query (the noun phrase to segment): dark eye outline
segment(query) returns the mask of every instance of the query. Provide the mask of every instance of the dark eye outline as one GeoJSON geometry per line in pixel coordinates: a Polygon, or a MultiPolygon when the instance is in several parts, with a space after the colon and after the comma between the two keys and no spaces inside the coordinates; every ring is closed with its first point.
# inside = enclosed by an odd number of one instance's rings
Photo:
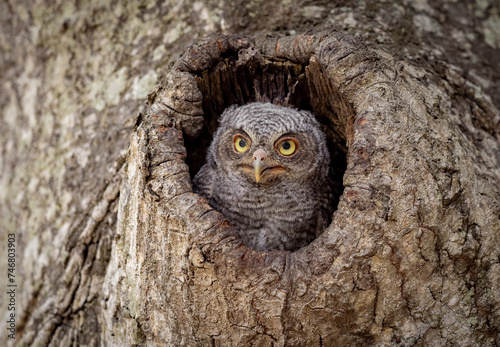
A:
{"type": "Polygon", "coordinates": [[[250,148],[251,144],[251,142],[249,138],[241,134],[237,134],[233,136],[233,149],[235,153],[240,154],[246,153],[250,148]],[[247,149],[242,152],[241,152],[236,149],[236,141],[239,137],[240,138],[244,139],[247,143],[247,149]]]}
{"type": "Polygon", "coordinates": [[[291,158],[295,156],[298,152],[299,148],[299,144],[298,140],[292,137],[285,137],[276,142],[275,147],[275,149],[280,156],[287,158],[291,158]],[[279,149],[282,143],[286,141],[293,141],[295,145],[295,150],[292,154],[288,155],[281,153],[279,149]]]}

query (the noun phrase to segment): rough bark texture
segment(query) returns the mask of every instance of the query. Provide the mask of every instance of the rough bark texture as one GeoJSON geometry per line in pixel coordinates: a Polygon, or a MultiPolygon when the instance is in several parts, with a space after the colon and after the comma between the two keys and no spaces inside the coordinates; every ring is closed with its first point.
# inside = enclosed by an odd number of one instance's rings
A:
{"type": "MultiPolygon", "coordinates": [[[[93,2],[1,3],[1,127],[0,223],[2,243],[9,232],[17,235],[17,263],[16,340],[8,339],[3,318],[0,337],[11,345],[290,345],[421,345],[500,346],[500,95],[499,91],[500,21],[497,1],[425,3],[367,2],[293,1],[176,2],[105,5],[93,2]],[[344,190],[331,226],[316,241],[294,253],[248,251],[222,216],[191,191],[190,177],[202,163],[204,148],[224,106],[262,99],[314,110],[326,131],[334,154],[333,169],[342,174],[344,190]],[[178,55],[191,43],[213,32],[236,33],[248,36],[216,35],[189,48],[179,60],[178,55]]],[[[2,295],[2,313],[7,303],[2,295]]]]}

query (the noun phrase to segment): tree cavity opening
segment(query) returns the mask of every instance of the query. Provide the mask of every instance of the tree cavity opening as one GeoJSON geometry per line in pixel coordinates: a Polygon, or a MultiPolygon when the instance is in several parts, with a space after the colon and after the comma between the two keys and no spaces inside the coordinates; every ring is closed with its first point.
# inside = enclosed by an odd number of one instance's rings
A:
{"type": "Polygon", "coordinates": [[[233,104],[242,105],[257,101],[262,102],[270,102],[278,105],[307,110],[314,113],[327,137],[331,160],[331,176],[335,185],[335,197],[331,203],[335,210],[343,190],[343,176],[346,170],[348,143],[352,135],[352,109],[341,95],[337,88],[332,85],[323,67],[312,58],[306,64],[283,59],[264,57],[255,48],[251,47],[237,51],[229,49],[221,53],[220,58],[215,60],[211,66],[195,73],[196,83],[202,95],[202,106],[204,114],[203,127],[199,135],[194,138],[186,135],[187,162],[192,178],[205,162],[206,153],[218,125],[218,119],[225,109],[233,104]]]}

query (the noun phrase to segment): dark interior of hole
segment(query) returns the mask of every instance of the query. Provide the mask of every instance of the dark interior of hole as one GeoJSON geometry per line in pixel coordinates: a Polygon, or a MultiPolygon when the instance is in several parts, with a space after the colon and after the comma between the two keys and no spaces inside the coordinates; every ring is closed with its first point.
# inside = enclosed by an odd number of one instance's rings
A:
{"type": "Polygon", "coordinates": [[[204,126],[200,135],[196,138],[186,137],[185,142],[187,150],[187,161],[192,178],[205,162],[205,158],[208,147],[218,126],[218,118],[227,107],[234,104],[243,105],[254,101],[267,102],[312,111],[320,123],[327,136],[329,149],[331,157],[331,175],[336,187],[335,201],[331,202],[336,207],[343,190],[343,176],[347,166],[346,153],[347,153],[345,124],[338,120],[350,118],[338,112],[343,108],[336,106],[338,102],[332,94],[333,87],[320,69],[287,61],[251,60],[245,64],[237,63],[237,54],[227,56],[216,65],[196,76],[198,86],[203,94],[204,126]]]}

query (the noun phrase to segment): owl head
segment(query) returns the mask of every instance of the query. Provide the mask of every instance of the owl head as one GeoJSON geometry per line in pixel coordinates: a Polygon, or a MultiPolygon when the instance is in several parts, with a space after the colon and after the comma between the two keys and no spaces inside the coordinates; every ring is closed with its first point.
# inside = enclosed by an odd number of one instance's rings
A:
{"type": "Polygon", "coordinates": [[[260,186],[267,186],[279,183],[306,183],[317,180],[322,180],[328,175],[329,161],[329,155],[325,136],[313,114],[307,111],[293,109],[266,103],[253,103],[243,106],[231,106],[224,111],[220,119],[220,125],[209,148],[207,162],[212,163],[214,169],[223,171],[225,175],[246,185],[260,186]]]}

